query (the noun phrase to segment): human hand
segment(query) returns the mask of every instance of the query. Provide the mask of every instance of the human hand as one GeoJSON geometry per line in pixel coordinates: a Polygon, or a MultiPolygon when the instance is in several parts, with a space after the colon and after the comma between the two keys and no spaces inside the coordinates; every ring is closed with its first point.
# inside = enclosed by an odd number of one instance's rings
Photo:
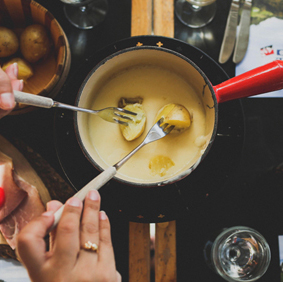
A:
{"type": "Polygon", "coordinates": [[[13,94],[13,90],[17,90],[22,91],[23,87],[23,81],[17,79],[18,73],[18,65],[15,63],[7,67],[6,71],[4,72],[0,67],[0,118],[4,117],[6,115],[14,108],[15,104],[14,96],[13,94]]]}
{"type": "Polygon", "coordinates": [[[57,201],[52,201],[48,203],[46,212],[26,225],[18,235],[17,244],[17,251],[20,257],[27,269],[30,277],[33,282],[63,282],[88,281],[97,282],[101,281],[116,282],[121,282],[121,275],[116,271],[115,259],[112,245],[109,220],[104,211],[99,212],[100,206],[100,198],[99,194],[96,190],[92,190],[88,194],[84,202],[84,208],[81,200],[75,197],[71,198],[66,202],[62,216],[56,229],[51,232],[50,239],[50,250],[46,252],[46,246],[44,238],[48,230],[52,226],[54,219],[54,212],[60,208],[62,204],[57,201]],[[98,252],[89,251],[82,248],[84,244],[89,241],[98,245],[98,252]]]}

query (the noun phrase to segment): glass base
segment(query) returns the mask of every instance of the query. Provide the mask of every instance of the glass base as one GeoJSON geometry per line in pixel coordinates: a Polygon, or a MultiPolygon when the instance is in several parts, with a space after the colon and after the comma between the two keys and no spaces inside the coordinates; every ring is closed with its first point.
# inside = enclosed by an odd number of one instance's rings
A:
{"type": "Polygon", "coordinates": [[[225,280],[230,282],[243,281],[250,282],[255,281],[264,275],[269,266],[271,255],[269,245],[263,236],[258,232],[252,228],[241,226],[236,226],[223,230],[216,238],[214,242],[210,241],[206,243],[204,251],[206,261],[209,267],[210,267],[215,271],[225,280]]]}
{"type": "Polygon", "coordinates": [[[191,4],[185,0],[177,0],[176,4],[175,5],[175,11],[176,15],[181,22],[186,25],[193,28],[199,28],[204,26],[211,22],[215,16],[216,12],[216,2],[206,6],[196,6],[191,4]]]}
{"type": "Polygon", "coordinates": [[[65,15],[71,24],[72,24],[76,27],[82,29],[92,29],[104,20],[107,14],[108,10],[108,4],[107,0],[95,0],[89,4],[82,6],[67,4],[64,7],[64,11],[65,15]]]}

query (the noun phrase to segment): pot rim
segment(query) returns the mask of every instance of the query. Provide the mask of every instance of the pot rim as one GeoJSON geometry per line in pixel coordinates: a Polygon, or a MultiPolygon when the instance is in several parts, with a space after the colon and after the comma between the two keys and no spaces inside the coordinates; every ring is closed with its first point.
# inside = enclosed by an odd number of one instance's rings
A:
{"type": "MultiPolygon", "coordinates": [[[[162,47],[141,45],[141,46],[129,47],[118,51],[111,54],[102,60],[97,64],[93,68],[88,74],[82,83],[80,87],[77,95],[75,101],[75,106],[78,106],[85,87],[87,83],[92,76],[100,67],[113,58],[121,54],[128,52],[140,50],[155,50],[169,53],[174,55],[184,60],[188,63],[192,65],[199,73],[205,81],[205,86],[207,86],[212,94],[212,98],[214,102],[214,109],[215,115],[214,122],[214,126],[212,134],[208,144],[200,158],[189,168],[177,175],[169,179],[158,182],[154,182],[138,183],[122,179],[116,176],[113,177],[114,180],[127,185],[147,188],[154,187],[159,187],[174,183],[183,179],[192,173],[205,157],[208,153],[214,141],[216,134],[217,130],[218,118],[218,103],[214,89],[213,85],[203,71],[192,61],[187,57],[181,54],[176,51],[162,47]]],[[[104,169],[99,165],[95,161],[88,152],[83,144],[83,142],[79,133],[78,122],[78,114],[76,111],[74,114],[74,126],[76,138],[81,149],[83,153],[87,159],[98,171],[102,172],[104,169]]]]}

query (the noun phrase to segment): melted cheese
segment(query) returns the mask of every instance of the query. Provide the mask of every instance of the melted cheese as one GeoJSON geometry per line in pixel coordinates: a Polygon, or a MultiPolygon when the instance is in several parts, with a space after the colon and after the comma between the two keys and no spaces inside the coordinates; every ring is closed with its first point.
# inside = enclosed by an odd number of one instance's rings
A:
{"type": "Polygon", "coordinates": [[[130,142],[125,140],[122,135],[119,128],[116,124],[106,122],[94,115],[89,115],[88,119],[89,133],[91,142],[101,159],[97,161],[104,169],[113,165],[121,159],[140,144],[153,124],[159,110],[165,105],[171,103],[176,103],[185,106],[191,114],[192,118],[192,123],[189,129],[180,134],[170,134],[164,138],[149,144],[145,146],[139,151],[119,169],[117,177],[122,178],[136,182],[155,182],[175,176],[186,168],[187,169],[195,163],[201,155],[209,140],[205,135],[205,113],[202,102],[190,85],[182,78],[176,74],[168,70],[158,67],[146,65],[147,66],[137,66],[126,70],[111,78],[100,90],[96,95],[91,106],[94,109],[99,109],[111,106],[117,107],[120,97],[134,97],[141,96],[143,99],[143,106],[145,110],[147,118],[147,123],[144,133],[137,139],[130,142]],[[169,168],[164,176],[151,173],[149,166],[150,158],[160,155],[165,156],[172,160],[175,165],[169,168]]]}

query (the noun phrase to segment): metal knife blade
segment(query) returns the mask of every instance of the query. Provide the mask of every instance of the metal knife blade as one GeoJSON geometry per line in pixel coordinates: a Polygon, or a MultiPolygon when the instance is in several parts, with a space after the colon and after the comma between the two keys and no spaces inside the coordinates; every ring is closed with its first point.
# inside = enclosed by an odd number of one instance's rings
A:
{"type": "Polygon", "coordinates": [[[245,0],[242,11],[241,18],[239,26],[239,31],[238,36],[236,40],[235,51],[234,50],[233,61],[235,63],[239,63],[244,57],[246,53],[248,47],[250,26],[251,16],[252,0],[245,0]]]}
{"type": "Polygon", "coordinates": [[[238,16],[240,0],[233,0],[231,4],[226,26],[223,39],[219,56],[219,62],[222,64],[226,62],[230,57],[233,51],[235,43],[237,30],[238,16]]]}

